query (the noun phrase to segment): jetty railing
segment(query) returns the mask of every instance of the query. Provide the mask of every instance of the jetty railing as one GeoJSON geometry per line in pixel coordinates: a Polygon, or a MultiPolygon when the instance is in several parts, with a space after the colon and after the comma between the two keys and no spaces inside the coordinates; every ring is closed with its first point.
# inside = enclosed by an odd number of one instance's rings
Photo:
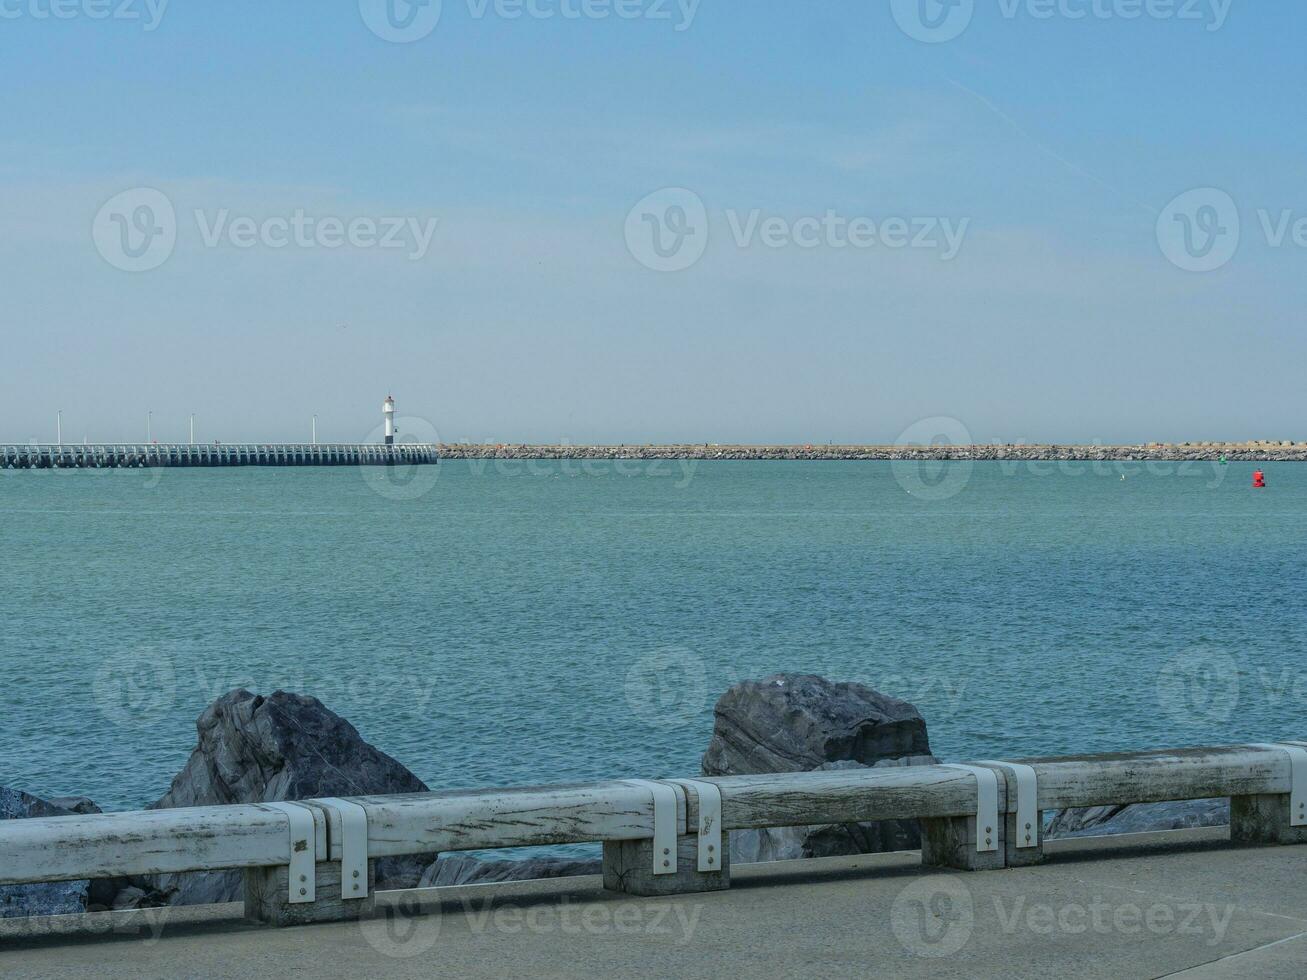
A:
{"type": "Polygon", "coordinates": [[[0,469],[123,469],[168,467],[410,465],[435,464],[439,459],[439,447],[433,444],[403,443],[385,444],[157,444],[114,443],[110,444],[76,445],[0,444],[0,469]]]}
{"type": "Polygon", "coordinates": [[[730,885],[729,833],[745,829],[898,819],[921,820],[923,863],[972,871],[1043,862],[1042,811],[1076,807],[1227,797],[1231,799],[1231,838],[1244,843],[1307,843],[1307,741],[1075,757],[668,780],[625,780],[555,786],[192,808],[0,821],[0,885],[244,868],[246,915],[276,925],[354,918],[372,909],[377,858],[523,846],[603,842],[604,887],[631,894],[655,895],[722,890],[730,885]]]}

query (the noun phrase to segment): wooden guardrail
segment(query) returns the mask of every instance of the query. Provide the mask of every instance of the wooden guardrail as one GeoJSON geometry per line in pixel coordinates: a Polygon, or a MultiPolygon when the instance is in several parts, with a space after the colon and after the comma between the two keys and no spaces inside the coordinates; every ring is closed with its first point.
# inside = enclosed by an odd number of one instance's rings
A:
{"type": "Polygon", "coordinates": [[[55,817],[0,822],[0,885],[174,872],[245,869],[247,915],[271,924],[352,919],[372,907],[375,859],[392,856],[595,841],[604,843],[604,881],[609,889],[643,895],[720,890],[730,886],[729,832],[741,829],[915,818],[923,823],[923,862],[971,871],[1042,862],[1041,811],[1073,807],[1225,797],[1232,799],[1232,838],[1249,843],[1307,843],[1307,741],[1066,758],[651,781],[627,780],[536,788],[465,791],[55,817]]]}

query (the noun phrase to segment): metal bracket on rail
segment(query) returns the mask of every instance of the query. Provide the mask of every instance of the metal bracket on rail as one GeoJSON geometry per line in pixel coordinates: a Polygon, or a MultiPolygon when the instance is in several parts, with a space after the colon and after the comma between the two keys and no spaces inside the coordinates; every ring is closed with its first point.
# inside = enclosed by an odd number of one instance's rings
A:
{"type": "Polygon", "coordinates": [[[977,852],[992,852],[998,850],[997,840],[1000,827],[998,808],[998,774],[992,769],[981,766],[961,764],[950,764],[943,767],[968,772],[974,775],[977,784],[976,845],[977,852]]]}
{"type": "Polygon", "coordinates": [[[698,801],[698,854],[697,871],[702,872],[720,871],[722,866],[722,799],[719,787],[712,783],[688,779],[669,780],[688,790],[692,789],[696,792],[698,801]]]}
{"type": "Polygon", "coordinates": [[[625,784],[649,791],[652,795],[654,819],[653,850],[653,861],[652,874],[657,875],[669,875],[677,873],[678,823],[678,799],[676,789],[670,784],[644,780],[625,780],[625,784]]]}
{"type": "Polygon", "coordinates": [[[341,875],[341,894],[344,901],[364,899],[368,896],[368,817],[366,809],[360,804],[338,798],[326,798],[313,801],[334,814],[340,829],[341,875]]]}
{"type": "Polygon", "coordinates": [[[1015,847],[1020,848],[1039,848],[1039,829],[1038,784],[1036,771],[1029,765],[999,761],[985,760],[980,765],[999,767],[1013,774],[1016,784],[1016,809],[1017,837],[1015,847]]]}
{"type": "Polygon", "coordinates": [[[288,802],[271,802],[260,805],[283,813],[288,817],[290,842],[289,883],[289,904],[312,904],[316,899],[316,828],[313,810],[300,804],[288,802]]]}
{"type": "Polygon", "coordinates": [[[1307,746],[1295,743],[1252,743],[1252,747],[1280,751],[1288,754],[1290,761],[1290,827],[1307,827],[1307,746]]]}

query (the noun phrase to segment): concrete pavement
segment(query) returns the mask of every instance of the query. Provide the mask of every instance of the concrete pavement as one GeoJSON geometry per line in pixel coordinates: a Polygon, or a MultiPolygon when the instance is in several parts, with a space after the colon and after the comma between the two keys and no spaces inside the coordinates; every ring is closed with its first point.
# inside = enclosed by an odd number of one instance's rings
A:
{"type": "Polygon", "coordinates": [[[693,977],[924,977],[1285,978],[1307,977],[1307,847],[1234,847],[1219,829],[1049,842],[1048,865],[970,874],[922,870],[916,852],[739,867],[730,892],[656,900],[610,895],[595,877],[482,886],[385,895],[387,913],[365,922],[271,931],[241,923],[239,905],[0,923],[0,976],[7,978],[248,978],[261,976],[335,978],[658,976],[693,977]]]}

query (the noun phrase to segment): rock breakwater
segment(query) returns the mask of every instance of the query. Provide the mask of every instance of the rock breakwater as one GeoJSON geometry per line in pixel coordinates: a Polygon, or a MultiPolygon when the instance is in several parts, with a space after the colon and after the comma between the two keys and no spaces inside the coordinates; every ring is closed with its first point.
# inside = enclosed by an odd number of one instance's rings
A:
{"type": "Polygon", "coordinates": [[[604,445],[448,444],[440,446],[441,459],[570,460],[642,460],[909,461],[953,460],[1031,462],[1215,462],[1219,460],[1265,462],[1307,462],[1307,443],[1289,442],[1201,443],[1122,445],[1062,445],[1016,444],[915,446],[841,445],[604,445]]]}

